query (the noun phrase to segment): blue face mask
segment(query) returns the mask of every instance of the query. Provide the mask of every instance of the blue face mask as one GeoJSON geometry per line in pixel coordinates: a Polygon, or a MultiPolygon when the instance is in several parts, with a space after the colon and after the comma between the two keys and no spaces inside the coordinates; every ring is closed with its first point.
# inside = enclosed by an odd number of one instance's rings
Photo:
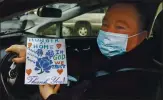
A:
{"type": "Polygon", "coordinates": [[[97,38],[97,43],[100,50],[102,54],[109,58],[114,56],[124,54],[126,51],[128,40],[128,38],[133,37],[139,34],[136,34],[132,36],[128,37],[128,35],[126,34],[122,34],[118,33],[106,32],[101,30],[100,29],[99,34],[97,38]]]}

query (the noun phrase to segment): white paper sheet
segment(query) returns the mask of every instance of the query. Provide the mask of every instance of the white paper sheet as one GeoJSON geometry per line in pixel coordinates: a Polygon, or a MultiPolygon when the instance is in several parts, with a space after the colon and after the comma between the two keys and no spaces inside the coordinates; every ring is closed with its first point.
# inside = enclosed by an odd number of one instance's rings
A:
{"type": "Polygon", "coordinates": [[[46,84],[67,84],[67,67],[66,50],[65,39],[57,39],[39,38],[27,38],[27,45],[26,60],[25,79],[25,84],[41,85],[46,84]]]}

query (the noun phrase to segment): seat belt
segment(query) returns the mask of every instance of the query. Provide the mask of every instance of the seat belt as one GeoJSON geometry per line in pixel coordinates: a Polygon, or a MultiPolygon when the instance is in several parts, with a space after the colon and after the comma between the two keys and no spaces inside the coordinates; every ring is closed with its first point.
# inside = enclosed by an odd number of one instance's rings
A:
{"type": "Polygon", "coordinates": [[[159,14],[163,9],[163,2],[160,3],[155,16],[153,21],[152,26],[150,30],[149,36],[146,38],[149,39],[153,37],[153,29],[155,22],[155,21],[157,18],[157,17],[159,14]]]}
{"type": "MultiPolygon", "coordinates": [[[[141,71],[146,72],[157,73],[163,75],[163,73],[160,71],[156,69],[151,69],[137,68],[124,68],[120,69],[119,68],[116,72],[115,70],[115,73],[122,72],[136,71],[141,71]]],[[[102,71],[97,71],[96,73],[96,77],[99,77],[112,74],[112,72],[107,72],[109,71],[100,70],[102,71]]]]}

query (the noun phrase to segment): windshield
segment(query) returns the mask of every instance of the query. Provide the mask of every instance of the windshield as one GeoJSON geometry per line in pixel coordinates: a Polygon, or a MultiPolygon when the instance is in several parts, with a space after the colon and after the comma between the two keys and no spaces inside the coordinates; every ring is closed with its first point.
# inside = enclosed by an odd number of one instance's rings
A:
{"type": "MultiPolygon", "coordinates": [[[[69,37],[67,38],[74,37],[81,37],[79,38],[86,37],[96,37],[102,25],[102,21],[105,14],[108,8],[108,6],[104,7],[98,8],[88,11],[84,11],[84,13],[74,14],[73,12],[75,12],[76,13],[81,11],[83,10],[82,6],[78,11],[78,9],[74,9],[72,8],[71,12],[68,12],[63,13],[62,16],[67,16],[63,18],[62,25],[62,27],[61,32],[63,37],[69,37]],[[71,13],[72,12],[72,14],[69,13],[71,13]]],[[[38,29],[37,34],[46,35],[50,36],[58,34],[57,33],[57,29],[60,27],[57,27],[57,23],[54,21],[53,23],[52,21],[47,24],[43,26],[38,29]]]]}
{"type": "Polygon", "coordinates": [[[9,20],[2,22],[1,23],[1,30],[0,31],[3,32],[10,32],[17,31],[21,28],[22,24],[19,20],[20,19],[16,18],[14,19],[9,20]]]}
{"type": "Polygon", "coordinates": [[[55,8],[62,9],[60,10],[65,11],[74,7],[78,5],[74,3],[75,4],[70,3],[72,4],[62,3],[59,3],[55,4],[48,5],[45,7],[55,8]]]}
{"type": "MultiPolygon", "coordinates": [[[[31,33],[37,35],[42,35],[46,36],[59,37],[61,36],[70,38],[71,37],[97,37],[98,32],[100,29],[102,25],[102,20],[108,8],[108,6],[106,6],[98,8],[94,8],[91,10],[85,10],[85,11],[82,9],[89,9],[84,7],[77,5],[79,4],[71,3],[72,4],[66,3],[54,3],[56,4],[52,4],[44,6],[44,7],[49,8],[54,8],[58,9],[62,11],[61,17],[41,17],[36,14],[40,11],[40,8],[33,9],[26,12],[21,15],[15,17],[6,21],[0,23],[1,25],[0,29],[1,35],[4,33],[6,34],[11,32],[24,31],[27,33],[31,33]],[[57,30],[60,29],[60,31],[57,30]]],[[[48,14],[50,12],[49,10],[48,14]]]]}
{"type": "MultiPolygon", "coordinates": [[[[36,35],[40,35],[56,37],[61,37],[59,36],[68,37],[96,37],[100,29],[102,24],[102,20],[108,8],[108,6],[106,7],[94,8],[91,10],[86,10],[88,8],[81,6],[77,5],[79,4],[74,3],[68,4],[70,3],[55,3],[53,4],[52,4],[41,7],[42,8],[46,7],[47,8],[54,10],[53,8],[58,9],[62,11],[61,17],[42,17],[38,16],[38,11],[40,15],[40,8],[33,9],[26,12],[21,15],[17,16],[15,16],[12,18],[6,21],[1,22],[0,25],[0,35],[3,35],[8,33],[20,31],[24,31],[27,33],[31,33],[36,35]],[[57,30],[60,29],[60,31],[57,30]],[[83,10],[84,9],[85,9],[85,11],[83,10]]],[[[51,10],[46,12],[51,13],[51,10]]]]}
{"type": "MultiPolygon", "coordinates": [[[[9,19],[2,22],[0,22],[0,33],[1,33],[0,35],[2,35],[2,33],[8,33],[15,32],[19,31],[28,30],[32,28],[42,24],[43,23],[47,22],[47,19],[52,19],[54,18],[39,17],[37,14],[38,8],[36,9],[30,10],[18,16],[14,16],[14,17],[9,19]]],[[[62,12],[63,12],[76,6],[78,4],[74,4],[60,3],[54,3],[56,4],[51,4],[46,6],[46,7],[55,8],[62,10],[62,12]]]]}

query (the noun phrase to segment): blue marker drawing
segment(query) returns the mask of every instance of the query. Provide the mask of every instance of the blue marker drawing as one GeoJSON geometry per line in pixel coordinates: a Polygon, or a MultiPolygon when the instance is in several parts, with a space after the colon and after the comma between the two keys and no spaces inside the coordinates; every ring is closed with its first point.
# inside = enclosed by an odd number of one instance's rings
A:
{"type": "Polygon", "coordinates": [[[38,56],[42,56],[43,54],[43,50],[42,49],[38,49],[36,52],[36,53],[38,56]]]}
{"type": "Polygon", "coordinates": [[[42,57],[44,58],[40,58],[36,61],[36,65],[35,70],[37,71],[41,71],[37,74],[41,74],[45,72],[48,73],[50,73],[51,68],[54,66],[52,60],[48,59],[48,57],[42,57]]]}
{"type": "Polygon", "coordinates": [[[50,59],[54,56],[54,51],[52,50],[48,50],[45,55],[50,59]]]}

